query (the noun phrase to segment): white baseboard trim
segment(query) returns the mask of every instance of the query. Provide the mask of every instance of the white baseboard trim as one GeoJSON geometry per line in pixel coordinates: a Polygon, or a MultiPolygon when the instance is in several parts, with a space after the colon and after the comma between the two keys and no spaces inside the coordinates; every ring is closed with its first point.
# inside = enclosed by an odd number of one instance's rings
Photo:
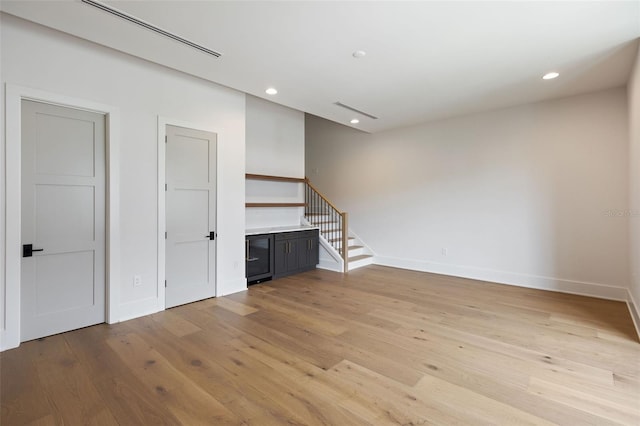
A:
{"type": "Polygon", "coordinates": [[[317,266],[318,269],[320,269],[332,271],[341,273],[342,272],[342,265],[341,265],[334,261],[332,261],[320,259],[320,263],[317,266]]]}
{"type": "Polygon", "coordinates": [[[247,280],[246,278],[239,278],[241,279],[229,280],[218,283],[216,294],[216,297],[220,297],[225,296],[244,291],[247,291],[248,287],[247,280]]]}
{"type": "Polygon", "coordinates": [[[6,330],[0,330],[0,352],[11,349],[16,348],[20,345],[20,337],[16,333],[12,334],[6,330]]]}
{"type": "MultiPolygon", "coordinates": [[[[135,301],[120,305],[118,308],[120,314],[117,322],[125,321],[156,313],[165,310],[165,306],[159,306],[159,299],[154,297],[135,301]]],[[[216,296],[224,296],[247,290],[247,283],[246,278],[224,282],[222,286],[219,286],[219,294],[216,296]]]]}
{"type": "Polygon", "coordinates": [[[164,309],[158,307],[158,298],[152,297],[154,298],[149,298],[126,303],[119,306],[118,310],[120,315],[117,322],[121,322],[141,317],[159,312],[164,309]]]}
{"type": "Polygon", "coordinates": [[[627,305],[629,310],[639,339],[640,339],[640,313],[638,310],[639,306],[636,302],[631,291],[629,289],[628,292],[627,305]]]}
{"type": "Polygon", "coordinates": [[[550,277],[539,276],[464,266],[447,264],[410,259],[404,259],[381,256],[374,256],[374,264],[379,265],[419,271],[491,282],[529,288],[539,289],[619,301],[628,301],[628,288],[597,283],[576,281],[550,277]]]}

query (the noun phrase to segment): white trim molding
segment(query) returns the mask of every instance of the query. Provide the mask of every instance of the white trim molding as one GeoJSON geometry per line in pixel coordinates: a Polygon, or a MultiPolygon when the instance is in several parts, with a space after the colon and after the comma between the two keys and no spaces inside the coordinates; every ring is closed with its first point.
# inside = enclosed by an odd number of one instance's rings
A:
{"type": "Polygon", "coordinates": [[[216,288],[216,297],[221,297],[237,293],[244,292],[248,290],[247,282],[246,278],[240,278],[242,279],[230,280],[223,283],[217,283],[216,288]],[[226,288],[230,288],[235,290],[229,291],[221,290],[226,288]]]}
{"type": "MultiPolygon", "coordinates": [[[[344,271],[344,260],[339,253],[324,237],[321,232],[319,235],[319,262],[316,268],[343,273],[344,271]]],[[[304,216],[301,216],[300,223],[303,225],[312,225],[304,216]]]]}
{"type": "Polygon", "coordinates": [[[619,301],[627,301],[628,288],[603,284],[524,274],[465,266],[438,263],[412,259],[404,259],[380,256],[374,256],[374,264],[431,273],[465,278],[529,288],[553,291],[619,301]]]}
{"type": "Polygon", "coordinates": [[[106,118],[106,149],[107,173],[106,192],[107,196],[106,223],[107,227],[106,244],[106,322],[113,323],[120,321],[119,312],[120,288],[118,284],[120,275],[119,161],[120,122],[119,109],[112,106],[31,88],[14,85],[7,83],[5,87],[5,191],[5,296],[4,301],[5,327],[0,332],[0,351],[20,346],[20,302],[21,186],[21,101],[25,99],[104,114],[106,118]]]}
{"type": "Polygon", "coordinates": [[[151,297],[143,299],[122,303],[120,306],[120,321],[126,321],[144,316],[153,314],[159,311],[158,306],[157,297],[151,297]]]}
{"type": "Polygon", "coordinates": [[[639,306],[636,302],[631,291],[627,290],[628,291],[627,304],[628,308],[634,324],[639,340],[640,340],[640,315],[639,306]]]}
{"type": "Polygon", "coordinates": [[[343,273],[344,271],[344,261],[342,258],[332,245],[326,241],[326,239],[320,234],[319,247],[320,252],[319,255],[319,262],[317,268],[336,272],[343,273]]]}

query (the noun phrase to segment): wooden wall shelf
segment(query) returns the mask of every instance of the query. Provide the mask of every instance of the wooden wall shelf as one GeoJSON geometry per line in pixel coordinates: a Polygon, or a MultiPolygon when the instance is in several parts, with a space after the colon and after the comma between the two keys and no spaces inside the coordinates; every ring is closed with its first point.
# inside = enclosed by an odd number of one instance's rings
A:
{"type": "MultiPolygon", "coordinates": [[[[307,182],[305,178],[297,178],[291,177],[275,176],[254,174],[250,174],[246,173],[244,177],[248,180],[254,180],[275,181],[280,182],[303,183],[307,182]]],[[[246,208],[255,207],[304,207],[307,205],[303,202],[297,203],[265,203],[250,202],[245,204],[246,208]]]]}
{"type": "Polygon", "coordinates": [[[278,181],[283,182],[302,183],[306,182],[306,178],[296,178],[292,177],[274,176],[267,175],[251,174],[245,174],[245,179],[256,180],[278,181]]]}
{"type": "Polygon", "coordinates": [[[304,203],[246,203],[246,207],[304,207],[307,205],[304,203]]]}

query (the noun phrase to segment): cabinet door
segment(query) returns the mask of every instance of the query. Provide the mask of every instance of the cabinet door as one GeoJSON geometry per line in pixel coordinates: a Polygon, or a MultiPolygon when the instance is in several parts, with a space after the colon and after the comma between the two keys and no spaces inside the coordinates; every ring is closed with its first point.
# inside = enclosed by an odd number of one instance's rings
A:
{"type": "Polygon", "coordinates": [[[312,260],[310,256],[311,250],[311,238],[303,238],[299,240],[299,249],[298,247],[299,253],[299,269],[307,269],[311,264],[312,260]]]}
{"type": "Polygon", "coordinates": [[[319,239],[318,232],[316,232],[314,236],[310,239],[310,245],[311,249],[309,253],[310,261],[310,266],[314,267],[319,264],[319,239]]]}
{"type": "Polygon", "coordinates": [[[281,277],[297,271],[298,267],[298,246],[299,248],[298,240],[294,239],[282,239],[276,240],[275,247],[275,275],[281,277]]]}
{"type": "Polygon", "coordinates": [[[298,248],[299,261],[298,266],[300,270],[313,269],[319,262],[319,254],[318,247],[319,241],[317,233],[306,233],[305,237],[301,238],[299,241],[299,250],[298,248]]]}
{"type": "Polygon", "coordinates": [[[298,269],[299,265],[298,252],[299,243],[300,241],[296,239],[292,239],[288,241],[288,248],[286,253],[287,263],[287,272],[294,272],[298,269]]]}
{"type": "Polygon", "coordinates": [[[276,276],[281,276],[287,272],[288,264],[287,250],[288,244],[288,240],[276,240],[275,245],[275,259],[274,272],[276,276]]]}

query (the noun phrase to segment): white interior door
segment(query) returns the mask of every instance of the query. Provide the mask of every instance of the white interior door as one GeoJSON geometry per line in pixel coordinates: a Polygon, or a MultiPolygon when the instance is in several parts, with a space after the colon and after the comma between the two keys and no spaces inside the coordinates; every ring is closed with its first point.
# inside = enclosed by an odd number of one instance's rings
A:
{"type": "Polygon", "coordinates": [[[216,134],[202,131],[167,125],[166,168],[166,288],[165,297],[167,308],[215,296],[215,272],[216,244],[215,240],[216,208],[216,134]]]}
{"type": "Polygon", "coordinates": [[[21,342],[103,322],[105,318],[105,116],[100,114],[30,101],[22,101],[21,125],[22,139],[21,209],[22,213],[21,235],[23,254],[21,266],[21,342]]]}

